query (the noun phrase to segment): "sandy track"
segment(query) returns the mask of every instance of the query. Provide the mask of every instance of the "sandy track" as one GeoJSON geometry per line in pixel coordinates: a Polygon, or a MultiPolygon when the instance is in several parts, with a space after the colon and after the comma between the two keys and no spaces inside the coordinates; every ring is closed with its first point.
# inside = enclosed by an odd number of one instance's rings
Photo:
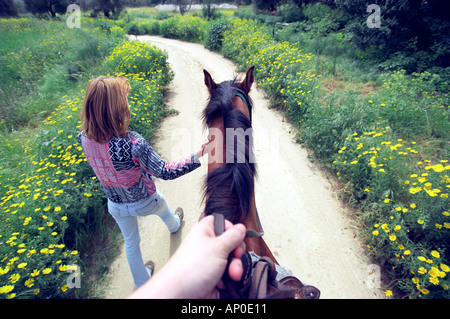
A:
{"type": "MultiPolygon", "coordinates": [[[[268,102],[255,84],[250,94],[254,102],[253,125],[254,131],[254,146],[258,168],[258,179],[256,185],[256,201],[261,220],[265,230],[265,240],[282,266],[291,270],[303,281],[321,289],[321,298],[382,298],[381,289],[373,288],[374,278],[368,260],[364,256],[361,245],[353,232],[352,221],[347,216],[336,197],[331,184],[317,166],[308,160],[307,151],[294,141],[294,131],[278,112],[268,109],[268,102]]],[[[236,66],[219,54],[206,50],[202,45],[151,36],[139,36],[138,40],[150,43],[166,50],[169,55],[169,62],[175,72],[175,77],[169,88],[167,104],[179,111],[178,115],[167,118],[160,128],[154,147],[167,161],[175,160],[196,150],[206,139],[207,134],[204,130],[199,116],[207,101],[207,90],[203,83],[203,69],[207,69],[217,83],[231,79],[235,74],[236,66]]],[[[141,233],[141,247],[145,261],[151,259],[156,263],[156,271],[162,267],[198,218],[202,209],[201,196],[201,186],[206,174],[207,156],[202,159],[203,167],[174,181],[156,181],[157,186],[173,209],[179,206],[183,207],[185,214],[184,228],[178,233],[172,236],[158,217],[151,216],[139,219],[141,233]]],[[[124,298],[135,289],[123,247],[122,252],[111,268],[111,280],[106,291],[106,298],[124,298]]]]}

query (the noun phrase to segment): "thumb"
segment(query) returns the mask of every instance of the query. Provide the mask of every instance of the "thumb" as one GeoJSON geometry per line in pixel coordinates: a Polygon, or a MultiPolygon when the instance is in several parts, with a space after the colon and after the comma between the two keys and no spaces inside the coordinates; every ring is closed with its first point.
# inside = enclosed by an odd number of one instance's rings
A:
{"type": "Polygon", "coordinates": [[[236,248],[240,245],[245,237],[246,229],[244,225],[242,224],[235,224],[237,225],[233,225],[227,229],[219,236],[217,238],[220,242],[220,247],[222,247],[224,251],[227,255],[229,254],[236,248]]]}

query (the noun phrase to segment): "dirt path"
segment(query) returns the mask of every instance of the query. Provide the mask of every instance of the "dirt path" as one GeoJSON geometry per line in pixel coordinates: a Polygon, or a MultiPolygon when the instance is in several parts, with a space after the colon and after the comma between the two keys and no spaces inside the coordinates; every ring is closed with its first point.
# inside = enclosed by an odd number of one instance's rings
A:
{"type": "MultiPolygon", "coordinates": [[[[256,199],[259,212],[265,231],[265,239],[282,266],[291,270],[303,281],[314,285],[321,290],[321,298],[382,298],[381,289],[372,288],[375,276],[369,272],[371,268],[353,231],[352,223],[338,201],[330,183],[318,168],[309,161],[306,150],[296,143],[290,126],[279,113],[268,109],[268,102],[255,84],[250,94],[254,102],[253,126],[254,130],[254,144],[259,176],[256,187],[256,199]]],[[[203,83],[203,69],[208,69],[216,82],[232,79],[237,66],[220,55],[207,50],[201,45],[150,36],[139,36],[138,40],[154,44],[168,51],[170,64],[175,72],[175,78],[169,89],[168,105],[179,111],[178,115],[167,118],[158,133],[158,138],[153,147],[167,160],[175,160],[196,150],[207,138],[199,117],[207,99],[207,91],[203,83]]],[[[170,235],[165,226],[156,216],[140,218],[141,244],[144,260],[153,259],[156,264],[156,271],[162,267],[198,218],[202,209],[201,196],[201,185],[206,173],[207,158],[203,157],[201,168],[174,181],[156,181],[157,186],[173,209],[180,205],[185,210],[185,225],[177,235],[170,235]]],[[[133,291],[134,287],[123,248],[121,255],[112,265],[111,280],[105,298],[123,298],[133,291]]]]}

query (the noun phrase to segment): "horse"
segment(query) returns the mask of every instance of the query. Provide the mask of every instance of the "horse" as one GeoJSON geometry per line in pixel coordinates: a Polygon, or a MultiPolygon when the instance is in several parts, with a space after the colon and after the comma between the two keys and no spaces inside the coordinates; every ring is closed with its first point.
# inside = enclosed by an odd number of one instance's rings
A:
{"type": "MultiPolygon", "coordinates": [[[[264,261],[255,267],[254,274],[255,282],[252,277],[251,292],[260,291],[263,297],[268,297],[272,291],[274,296],[286,294],[297,299],[316,299],[320,297],[320,291],[313,286],[305,285],[297,278],[291,275],[281,274],[280,282],[276,282],[273,287],[268,281],[274,280],[277,271],[281,270],[286,271],[278,262],[262,237],[264,233],[258,214],[255,199],[255,180],[257,173],[255,159],[253,152],[252,115],[253,104],[249,94],[252,85],[254,81],[254,65],[248,69],[242,82],[235,79],[216,84],[208,71],[204,70],[204,81],[210,96],[202,115],[203,122],[209,130],[209,138],[210,142],[205,150],[208,154],[208,171],[204,186],[204,192],[205,208],[200,218],[207,215],[221,215],[233,223],[243,223],[247,229],[245,241],[247,251],[252,252],[264,261]],[[265,273],[259,271],[263,269],[273,269],[265,273]]],[[[224,283],[228,289],[225,294],[226,298],[240,298],[236,284],[228,278],[224,283]]],[[[252,294],[250,298],[257,296],[252,294]]]]}
{"type": "Polygon", "coordinates": [[[254,81],[254,65],[247,70],[244,80],[240,81],[236,78],[216,84],[208,71],[204,70],[204,82],[209,92],[209,100],[202,114],[202,119],[209,131],[209,138],[210,142],[206,150],[208,154],[208,172],[204,187],[204,196],[205,206],[202,216],[213,214],[221,214],[233,224],[240,223],[244,224],[248,230],[245,242],[248,251],[252,251],[259,256],[267,256],[277,264],[278,262],[262,237],[263,231],[259,218],[255,200],[255,180],[257,173],[252,144],[253,139],[252,130],[252,113],[253,103],[248,94],[254,81]]]}

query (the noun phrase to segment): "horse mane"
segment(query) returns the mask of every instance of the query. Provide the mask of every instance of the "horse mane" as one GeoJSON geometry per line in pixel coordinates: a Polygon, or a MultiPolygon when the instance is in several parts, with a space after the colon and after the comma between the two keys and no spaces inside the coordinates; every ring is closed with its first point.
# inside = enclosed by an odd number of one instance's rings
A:
{"type": "Polygon", "coordinates": [[[216,169],[207,176],[204,186],[205,214],[208,215],[215,213],[223,214],[225,218],[234,223],[242,222],[248,215],[250,211],[251,198],[254,190],[254,178],[256,174],[256,166],[254,162],[252,146],[248,135],[242,136],[243,132],[248,132],[247,129],[251,128],[251,121],[241,112],[233,108],[232,101],[238,91],[244,96],[249,109],[249,114],[251,114],[252,106],[252,102],[249,96],[239,88],[239,83],[236,78],[234,80],[222,82],[218,87],[211,91],[210,97],[207,105],[202,115],[203,120],[206,126],[219,117],[222,117],[224,122],[224,128],[234,128],[235,137],[231,147],[226,142],[226,136],[225,131],[223,136],[226,147],[226,163],[216,169]],[[241,144],[245,142],[245,147],[241,144]]]}

